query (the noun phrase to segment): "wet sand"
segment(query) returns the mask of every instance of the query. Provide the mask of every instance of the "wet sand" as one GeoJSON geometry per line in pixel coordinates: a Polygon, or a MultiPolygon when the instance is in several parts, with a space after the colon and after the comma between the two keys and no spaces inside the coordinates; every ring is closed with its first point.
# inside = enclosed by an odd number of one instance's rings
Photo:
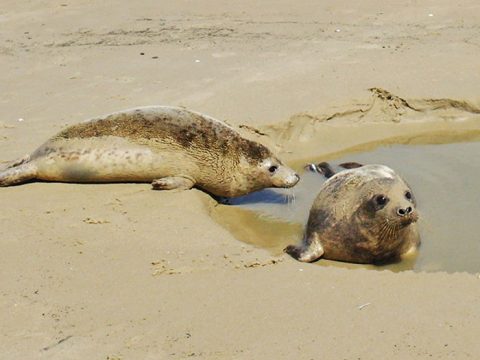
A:
{"type": "MultiPolygon", "coordinates": [[[[292,164],[307,158],[329,159],[353,148],[368,148],[373,143],[431,143],[477,137],[480,131],[479,6],[474,0],[455,5],[443,0],[422,5],[407,3],[390,4],[373,0],[354,5],[346,1],[309,2],[246,1],[236,4],[219,1],[132,2],[122,1],[29,1],[5,0],[0,11],[0,161],[5,162],[27,154],[66,125],[117,110],[152,104],[184,106],[229,122],[250,137],[266,143],[292,164]]],[[[303,264],[240,241],[210,216],[217,203],[198,189],[181,193],[151,192],[149,184],[86,185],[35,183],[0,190],[0,264],[1,359],[278,359],[475,358],[480,352],[480,279],[477,274],[436,272],[428,273],[352,270],[303,264]]],[[[461,246],[462,233],[454,239],[461,246]]]]}

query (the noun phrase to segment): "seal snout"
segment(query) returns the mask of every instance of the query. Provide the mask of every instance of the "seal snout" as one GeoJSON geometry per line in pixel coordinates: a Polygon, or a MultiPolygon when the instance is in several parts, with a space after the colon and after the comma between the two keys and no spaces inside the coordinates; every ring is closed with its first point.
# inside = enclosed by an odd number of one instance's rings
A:
{"type": "Polygon", "coordinates": [[[409,206],[404,208],[400,207],[398,208],[396,212],[399,220],[401,224],[408,225],[412,223],[415,223],[419,218],[419,214],[413,207],[409,206]]]}
{"type": "Polygon", "coordinates": [[[411,206],[410,206],[403,208],[401,207],[396,210],[398,216],[404,217],[412,213],[413,209],[411,206]]]}
{"type": "Polygon", "coordinates": [[[285,187],[292,187],[298,183],[300,179],[300,176],[296,173],[294,173],[288,177],[285,183],[285,187]]]}
{"type": "Polygon", "coordinates": [[[294,181],[295,184],[298,183],[299,179],[300,181],[300,176],[296,173],[294,173],[293,176],[295,180],[294,181]]]}

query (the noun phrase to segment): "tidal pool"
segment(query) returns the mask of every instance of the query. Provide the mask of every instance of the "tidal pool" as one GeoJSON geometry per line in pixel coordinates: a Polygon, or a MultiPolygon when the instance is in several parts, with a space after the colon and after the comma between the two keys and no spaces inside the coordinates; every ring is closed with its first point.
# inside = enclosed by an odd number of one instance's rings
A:
{"type": "MultiPolygon", "coordinates": [[[[394,169],[409,183],[416,197],[421,218],[418,223],[422,244],[416,256],[405,259],[397,263],[380,266],[348,264],[334,261],[320,260],[314,265],[323,266],[337,266],[353,268],[389,269],[393,271],[409,270],[424,271],[444,271],[451,272],[464,271],[474,273],[480,272],[480,142],[469,142],[437,145],[403,145],[381,146],[372,151],[345,155],[336,159],[328,159],[332,164],[350,161],[355,161],[364,164],[384,164],[394,169]]],[[[284,247],[300,241],[311,205],[325,179],[321,175],[302,171],[303,165],[309,162],[317,163],[325,159],[309,159],[295,166],[303,178],[294,189],[269,189],[231,200],[229,205],[216,206],[214,213],[215,218],[241,241],[270,250],[275,255],[281,254],[284,247]]]]}

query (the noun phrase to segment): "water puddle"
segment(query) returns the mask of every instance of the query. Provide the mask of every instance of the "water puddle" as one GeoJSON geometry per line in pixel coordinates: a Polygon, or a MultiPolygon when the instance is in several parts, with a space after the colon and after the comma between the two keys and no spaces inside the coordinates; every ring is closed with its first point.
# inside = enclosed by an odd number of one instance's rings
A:
{"type": "MultiPolygon", "coordinates": [[[[382,146],[372,151],[345,155],[336,159],[327,159],[333,163],[354,161],[366,164],[380,163],[390,166],[405,178],[415,193],[421,217],[419,227],[422,243],[417,256],[397,263],[382,266],[360,265],[323,260],[316,262],[317,266],[337,266],[355,268],[389,269],[393,271],[411,270],[422,271],[465,271],[473,273],[480,273],[480,142],[471,142],[437,145],[402,145],[382,146]]],[[[281,254],[284,247],[290,244],[297,243],[301,238],[311,205],[325,179],[318,174],[302,171],[302,164],[309,162],[318,162],[326,159],[308,159],[295,167],[302,175],[302,179],[295,189],[269,189],[232,200],[230,205],[220,205],[215,208],[214,215],[217,220],[243,242],[267,249],[276,255],[281,254]]]]}

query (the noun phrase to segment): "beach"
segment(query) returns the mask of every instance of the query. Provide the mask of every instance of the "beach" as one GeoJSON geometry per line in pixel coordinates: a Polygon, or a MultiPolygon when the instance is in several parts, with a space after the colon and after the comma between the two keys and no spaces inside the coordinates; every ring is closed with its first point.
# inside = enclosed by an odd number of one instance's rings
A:
{"type": "MultiPolygon", "coordinates": [[[[479,3],[469,0],[456,4],[446,0],[398,3],[370,0],[355,4],[345,1],[171,1],[3,1],[0,15],[0,166],[31,152],[67,125],[124,109],[152,105],[168,105],[188,108],[227,122],[245,136],[268,146],[292,167],[310,159],[321,160],[385,144],[435,144],[480,140],[480,46],[479,3]]],[[[180,192],[151,191],[151,184],[69,184],[36,182],[0,189],[0,324],[0,359],[379,359],[476,359],[480,353],[480,272],[396,271],[309,265],[239,240],[215,214],[220,204],[199,189],[180,192]]],[[[451,239],[461,245],[462,233],[451,239]]]]}

